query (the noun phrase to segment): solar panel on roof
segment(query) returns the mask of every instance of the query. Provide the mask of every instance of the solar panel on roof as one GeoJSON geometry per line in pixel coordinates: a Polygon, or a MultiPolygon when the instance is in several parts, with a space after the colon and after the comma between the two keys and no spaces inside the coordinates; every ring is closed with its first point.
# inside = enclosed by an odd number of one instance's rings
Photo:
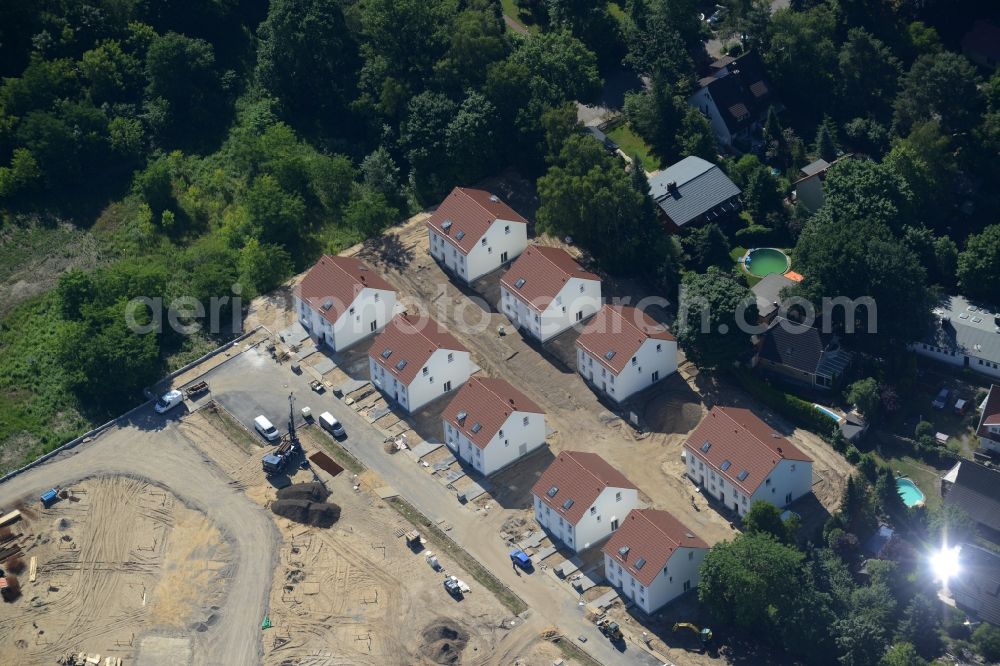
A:
{"type": "Polygon", "coordinates": [[[720,468],[723,472],[729,469],[731,465],[731,461],[727,460],[725,460],[721,463],[720,468]]]}
{"type": "Polygon", "coordinates": [[[565,501],[562,506],[564,510],[568,510],[573,506],[574,502],[575,501],[571,498],[565,501]]]}

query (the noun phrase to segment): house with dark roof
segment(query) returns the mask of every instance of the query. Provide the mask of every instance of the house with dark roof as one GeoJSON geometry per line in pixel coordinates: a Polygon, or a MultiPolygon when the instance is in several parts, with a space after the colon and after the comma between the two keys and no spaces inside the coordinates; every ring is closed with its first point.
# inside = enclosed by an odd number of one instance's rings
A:
{"type": "Polygon", "coordinates": [[[562,248],[533,245],[528,247],[500,280],[501,299],[499,308],[516,327],[535,338],[544,342],[597,312],[601,305],[601,281],[598,276],[585,270],[562,248]]]}
{"type": "Polygon", "coordinates": [[[982,449],[995,453],[1000,453],[1000,385],[992,384],[985,401],[979,406],[981,414],[977,429],[977,435],[982,449]]]}
{"type": "Polygon", "coordinates": [[[816,326],[806,326],[778,316],[774,319],[766,331],[759,337],[752,366],[793,384],[822,389],[830,389],[836,386],[852,362],[853,354],[843,349],[835,336],[822,333],[816,326]]]}
{"type": "Polygon", "coordinates": [[[626,477],[597,454],[587,452],[563,451],[548,466],[532,489],[535,519],[550,535],[576,552],[580,552],[602,541],[619,528],[621,522],[638,503],[638,490],[626,477]]]}
{"type": "Polygon", "coordinates": [[[351,257],[324,255],[306,274],[293,291],[294,308],[300,323],[315,339],[337,351],[345,349],[382,329],[396,313],[396,288],[358,259],[351,257]]]}
{"type": "Polygon", "coordinates": [[[458,340],[439,324],[428,317],[417,317],[403,313],[396,316],[374,340],[368,352],[370,377],[373,384],[390,400],[395,402],[406,411],[412,413],[433,400],[450,392],[466,382],[474,369],[469,352],[458,340]]]}
{"type": "Polygon", "coordinates": [[[958,556],[958,571],[955,577],[949,580],[948,589],[957,606],[981,620],[1000,627],[1000,555],[994,552],[973,544],[962,544],[958,556]]]}
{"type": "Polygon", "coordinates": [[[961,296],[946,296],[933,310],[934,316],[923,339],[909,347],[917,354],[959,368],[965,367],[993,379],[1000,379],[1000,309],[986,304],[973,302],[961,296]]]}
{"type": "Polygon", "coordinates": [[[677,340],[671,333],[641,310],[631,307],[606,305],[586,324],[576,342],[577,370],[593,388],[616,402],[620,402],[675,372],[677,367],[677,340]]]}
{"type": "Polygon", "coordinates": [[[428,230],[430,254],[449,271],[467,283],[495,270],[520,255],[527,246],[527,220],[511,208],[496,195],[481,189],[455,187],[425,223],[428,230]]]}
{"type": "Polygon", "coordinates": [[[801,168],[801,177],[793,183],[793,200],[796,204],[800,203],[810,212],[814,212],[822,206],[825,200],[823,185],[828,171],[832,166],[843,160],[853,158],[852,154],[842,156],[831,162],[822,159],[818,159],[811,163],[801,168]]]}
{"type": "Polygon", "coordinates": [[[812,459],[748,409],[714,406],[684,442],[683,449],[687,476],[705,492],[742,517],[755,501],[763,500],[781,509],[812,490],[812,459]]]}
{"type": "Polygon", "coordinates": [[[1000,27],[988,20],[976,20],[971,29],[962,38],[961,43],[962,53],[972,61],[988,69],[995,70],[1000,62],[1000,27]]]}
{"type": "Polygon", "coordinates": [[[709,121],[718,142],[724,146],[731,146],[738,138],[749,138],[752,130],[763,122],[769,108],[775,100],[762,63],[756,52],[752,51],[735,58],[726,57],[713,62],[709,69],[709,74],[698,81],[698,90],[688,98],[688,103],[703,113],[709,121]]]}
{"type": "Polygon", "coordinates": [[[944,504],[957,506],[964,510],[979,526],[981,536],[1000,545],[1000,472],[968,460],[959,460],[941,479],[941,492],[944,504]]]}
{"type": "Polygon", "coordinates": [[[781,306],[781,290],[797,285],[796,281],[780,273],[771,273],[757,282],[751,289],[755,296],[760,323],[769,323],[784,310],[781,306]]]}
{"type": "Polygon", "coordinates": [[[461,387],[442,415],[445,443],[458,457],[484,475],[488,475],[508,466],[545,444],[546,430],[544,410],[504,379],[472,377],[461,387]]]}
{"type": "Polygon", "coordinates": [[[668,230],[675,232],[684,227],[706,221],[718,220],[737,211],[740,206],[740,190],[719,167],[697,156],[689,156],[661,171],[655,173],[650,179],[650,194],[658,208],[658,215],[668,230]]]}
{"type": "Polygon", "coordinates": [[[681,595],[697,587],[700,566],[709,548],[708,544],[698,537],[671,514],[666,511],[650,509],[633,509],[626,517],[620,528],[603,547],[605,576],[625,600],[633,602],[645,613],[652,614],[681,595]]]}

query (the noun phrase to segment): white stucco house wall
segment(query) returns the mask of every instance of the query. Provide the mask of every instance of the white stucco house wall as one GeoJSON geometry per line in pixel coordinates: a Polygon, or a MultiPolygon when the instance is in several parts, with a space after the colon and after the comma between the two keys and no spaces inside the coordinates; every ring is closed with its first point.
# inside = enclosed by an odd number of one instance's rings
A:
{"type": "Polygon", "coordinates": [[[996,453],[1000,453],[1000,385],[993,384],[984,402],[979,406],[981,414],[977,430],[977,434],[981,448],[996,453]]]}
{"type": "Polygon", "coordinates": [[[584,327],[576,342],[577,370],[594,389],[615,401],[620,402],[672,374],[677,370],[677,341],[666,329],[637,308],[605,305],[584,327]]]}
{"type": "Polygon", "coordinates": [[[484,475],[489,475],[508,466],[545,444],[546,431],[545,414],[539,406],[504,379],[473,377],[463,385],[442,414],[444,441],[456,456],[484,475]]]}
{"type": "Polygon", "coordinates": [[[585,452],[563,451],[553,461],[532,488],[535,519],[549,534],[576,552],[580,552],[602,541],[618,529],[625,517],[638,503],[638,490],[628,479],[597,454],[585,452]]]}
{"type": "Polygon", "coordinates": [[[395,402],[406,411],[412,413],[434,400],[457,389],[466,381],[474,370],[469,351],[445,329],[432,319],[401,314],[396,316],[376,338],[369,350],[369,369],[371,382],[390,400],[395,402]]]}
{"type": "Polygon", "coordinates": [[[634,509],[627,516],[620,527],[603,547],[605,576],[626,602],[632,601],[645,613],[652,614],[681,595],[698,587],[700,566],[709,549],[708,545],[668,512],[654,509],[634,509]]]}
{"type": "Polygon", "coordinates": [[[501,279],[501,297],[499,308],[517,328],[543,342],[594,315],[601,307],[601,281],[597,275],[583,270],[567,252],[558,248],[533,245],[527,248],[501,279]]]}
{"type": "Polygon", "coordinates": [[[517,258],[527,247],[527,220],[490,192],[478,189],[455,187],[425,223],[428,230],[430,254],[450,272],[464,282],[469,283],[517,258]]]}
{"type": "Polygon", "coordinates": [[[959,368],[966,367],[991,379],[1000,379],[1000,334],[996,333],[1000,325],[1000,308],[993,305],[974,302],[956,295],[945,297],[933,310],[933,320],[922,341],[911,344],[910,349],[921,356],[959,368]]]}
{"type": "Polygon", "coordinates": [[[755,501],[762,500],[782,509],[812,490],[812,460],[792,443],[747,409],[714,406],[690,435],[683,447],[687,476],[708,494],[727,508],[743,516],[755,501]]]}
{"type": "Polygon", "coordinates": [[[351,257],[324,255],[307,273],[293,291],[294,308],[299,321],[314,339],[336,351],[345,349],[381,330],[394,316],[397,304],[395,288],[361,261],[351,257]]]}

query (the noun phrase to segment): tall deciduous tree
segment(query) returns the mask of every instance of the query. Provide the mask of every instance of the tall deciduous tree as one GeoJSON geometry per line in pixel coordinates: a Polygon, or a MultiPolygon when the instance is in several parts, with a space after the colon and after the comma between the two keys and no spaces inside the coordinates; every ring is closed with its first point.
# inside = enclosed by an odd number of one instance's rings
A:
{"type": "Polygon", "coordinates": [[[963,293],[969,296],[990,299],[996,299],[997,287],[1000,282],[1000,223],[988,227],[978,234],[971,235],[966,242],[965,248],[958,256],[958,281],[963,293]]]}
{"type": "Polygon", "coordinates": [[[732,273],[722,271],[713,265],[704,274],[688,273],[683,276],[681,298],[678,307],[677,334],[678,340],[688,356],[699,367],[718,368],[725,367],[747,351],[750,335],[741,328],[740,324],[757,324],[756,302],[743,280],[732,273]]]}
{"type": "Polygon", "coordinates": [[[969,132],[976,126],[983,110],[983,95],[979,88],[980,79],[971,63],[962,55],[950,51],[939,54],[922,56],[917,59],[904,77],[895,102],[895,120],[897,134],[906,135],[915,123],[939,118],[943,132],[952,135],[969,132]],[[962,100],[957,105],[954,100],[962,100]]]}

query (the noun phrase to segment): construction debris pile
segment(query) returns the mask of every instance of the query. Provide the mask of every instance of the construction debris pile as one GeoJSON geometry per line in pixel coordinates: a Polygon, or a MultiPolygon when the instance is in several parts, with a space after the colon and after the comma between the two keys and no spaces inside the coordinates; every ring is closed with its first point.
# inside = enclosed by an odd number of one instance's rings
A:
{"type": "Polygon", "coordinates": [[[461,663],[461,657],[469,639],[468,633],[453,623],[443,619],[432,623],[426,627],[422,633],[422,644],[420,648],[421,655],[433,663],[447,665],[461,663]]]}
{"type": "Polygon", "coordinates": [[[330,527],[339,520],[341,510],[338,505],[326,502],[329,493],[321,483],[311,483],[295,484],[279,490],[277,494],[277,500],[271,503],[271,510],[275,514],[303,524],[325,528],[330,527]]]}

